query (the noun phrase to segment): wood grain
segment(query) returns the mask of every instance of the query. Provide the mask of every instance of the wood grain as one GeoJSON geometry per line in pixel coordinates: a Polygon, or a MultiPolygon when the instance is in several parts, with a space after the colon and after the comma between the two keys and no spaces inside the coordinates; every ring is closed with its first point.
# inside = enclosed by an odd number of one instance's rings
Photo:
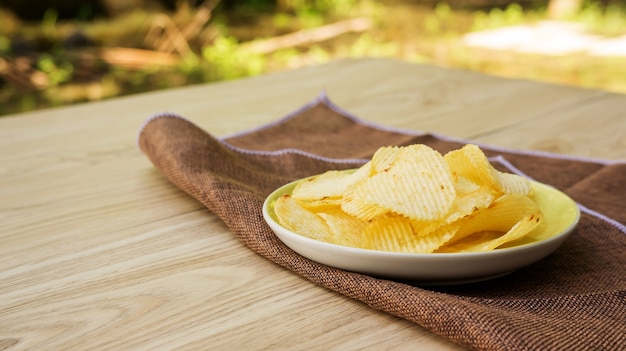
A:
{"type": "Polygon", "coordinates": [[[626,159],[625,96],[597,91],[503,79],[470,72],[385,60],[342,60],[325,65],[242,80],[151,93],[0,118],[0,350],[146,350],[221,350],[414,349],[447,350],[462,349],[415,325],[371,309],[362,304],[316,286],[258,256],[238,242],[218,218],[163,179],[136,147],[136,134],[146,117],[164,111],[179,113],[216,135],[223,136],[274,121],[300,107],[323,91],[340,106],[367,120],[395,127],[428,131],[509,147],[559,152],[571,155],[609,159],[626,159]]]}

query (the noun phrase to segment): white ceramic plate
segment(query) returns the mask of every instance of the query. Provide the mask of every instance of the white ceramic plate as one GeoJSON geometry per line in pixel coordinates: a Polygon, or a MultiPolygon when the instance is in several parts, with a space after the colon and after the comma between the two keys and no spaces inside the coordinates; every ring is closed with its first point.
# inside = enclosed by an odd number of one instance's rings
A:
{"type": "Polygon", "coordinates": [[[333,244],[311,239],[289,230],[279,224],[273,210],[273,202],[283,194],[291,192],[298,180],[281,187],[270,194],[263,204],[263,215],[267,223],[282,242],[299,254],[316,262],[349,271],[387,278],[411,280],[418,284],[433,285],[462,284],[496,278],[538,261],[555,251],[569,236],[579,221],[580,212],[576,203],[566,195],[552,187],[536,182],[532,182],[535,200],[542,211],[548,224],[543,235],[543,240],[508,248],[502,248],[487,252],[463,253],[445,253],[413,254],[388,252],[356,248],[333,244]]]}

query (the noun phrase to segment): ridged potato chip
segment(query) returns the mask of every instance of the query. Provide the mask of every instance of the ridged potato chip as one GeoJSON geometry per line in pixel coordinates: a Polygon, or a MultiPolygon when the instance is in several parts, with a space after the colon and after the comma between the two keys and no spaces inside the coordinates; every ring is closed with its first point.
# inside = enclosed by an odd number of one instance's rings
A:
{"type": "Polygon", "coordinates": [[[411,145],[401,149],[399,154],[395,158],[387,167],[359,183],[352,191],[353,198],[365,204],[375,204],[388,210],[416,220],[439,220],[447,213],[456,196],[452,177],[446,163],[441,155],[436,151],[425,145],[411,145]]]}
{"type": "Polygon", "coordinates": [[[467,189],[463,192],[457,190],[457,196],[453,202],[446,219],[446,223],[451,223],[470,215],[479,210],[489,207],[495,199],[494,193],[489,189],[485,187],[477,187],[472,190],[467,189]]]}
{"type": "Polygon", "coordinates": [[[363,179],[365,179],[370,175],[371,165],[370,161],[352,173],[341,171],[328,171],[322,174],[308,178],[298,183],[294,188],[291,195],[302,206],[307,209],[314,211],[318,211],[329,210],[333,208],[341,206],[345,193],[353,186],[363,179]]]}
{"type": "Polygon", "coordinates": [[[389,251],[407,253],[432,253],[453,237],[458,228],[457,226],[446,226],[438,228],[434,231],[421,235],[415,232],[409,219],[403,216],[393,215],[379,217],[366,227],[362,241],[362,248],[385,251],[389,251]]]}
{"type": "Polygon", "coordinates": [[[506,244],[525,237],[536,228],[540,225],[541,219],[532,214],[528,214],[523,217],[505,233],[493,231],[483,231],[475,233],[465,238],[472,238],[472,240],[461,241],[442,249],[441,252],[480,252],[494,250],[506,244]]]}
{"type": "Polygon", "coordinates": [[[458,221],[460,227],[455,236],[449,244],[455,243],[473,234],[486,232],[499,233],[500,235],[492,240],[483,239],[480,243],[453,248],[445,252],[456,251],[485,251],[494,249],[508,242],[516,240],[532,232],[543,221],[543,216],[537,205],[529,197],[517,194],[507,194],[495,200],[491,206],[476,211],[469,216],[458,221]]]}
{"type": "Polygon", "coordinates": [[[444,155],[444,157],[451,171],[454,175],[463,177],[476,184],[487,186],[502,194],[519,194],[528,195],[531,191],[530,183],[526,179],[514,174],[504,173],[499,171],[492,166],[486,156],[478,146],[472,144],[468,144],[459,149],[451,151],[444,155]]]}
{"type": "Polygon", "coordinates": [[[308,178],[298,183],[291,194],[293,198],[301,201],[304,200],[316,200],[328,198],[340,197],[342,193],[350,184],[351,174],[339,171],[329,171],[322,174],[308,178]]]}
{"type": "Polygon", "coordinates": [[[329,226],[324,220],[312,212],[303,208],[291,195],[283,195],[274,202],[274,211],[278,219],[279,223],[290,230],[310,238],[322,241],[327,241],[332,240],[333,236],[329,226]]]}
{"type": "Polygon", "coordinates": [[[302,207],[313,212],[327,211],[332,210],[337,208],[341,208],[343,201],[343,197],[339,196],[334,197],[309,200],[296,200],[302,207]]]}
{"type": "Polygon", "coordinates": [[[383,215],[389,212],[389,210],[375,203],[367,202],[361,197],[354,195],[353,191],[348,191],[342,199],[341,208],[342,210],[360,220],[369,221],[381,215],[383,215]]]}
{"type": "Polygon", "coordinates": [[[361,247],[368,249],[385,251],[402,252],[412,252],[413,247],[417,244],[416,239],[408,219],[400,216],[381,216],[369,224],[365,230],[361,247]]]}
{"type": "Polygon", "coordinates": [[[368,224],[368,222],[360,220],[346,213],[339,208],[333,210],[325,211],[317,213],[318,216],[324,220],[330,229],[332,236],[330,242],[341,245],[355,247],[360,247],[365,228],[368,224]]]}
{"type": "Polygon", "coordinates": [[[377,150],[372,157],[371,163],[372,165],[372,173],[379,173],[384,171],[391,166],[402,152],[402,148],[397,146],[391,147],[382,147],[377,150]]]}

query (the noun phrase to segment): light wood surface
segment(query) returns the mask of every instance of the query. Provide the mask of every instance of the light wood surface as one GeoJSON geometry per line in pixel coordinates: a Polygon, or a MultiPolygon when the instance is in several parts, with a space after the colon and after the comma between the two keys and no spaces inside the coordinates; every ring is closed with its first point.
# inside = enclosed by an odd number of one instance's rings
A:
{"type": "Polygon", "coordinates": [[[453,350],[459,347],[411,323],[371,309],[366,306],[308,282],[257,255],[239,243],[218,218],[165,180],[136,147],[136,135],[145,118],[162,111],[179,113],[218,137],[246,130],[277,119],[307,103],[323,91],[340,106],[367,120],[391,126],[433,132],[511,148],[539,150],[613,160],[626,158],[626,96],[597,91],[498,78],[470,72],[386,60],[366,59],[339,61],[320,66],[242,80],[163,91],[0,118],[0,350],[325,350],[336,349],[453,350]]]}

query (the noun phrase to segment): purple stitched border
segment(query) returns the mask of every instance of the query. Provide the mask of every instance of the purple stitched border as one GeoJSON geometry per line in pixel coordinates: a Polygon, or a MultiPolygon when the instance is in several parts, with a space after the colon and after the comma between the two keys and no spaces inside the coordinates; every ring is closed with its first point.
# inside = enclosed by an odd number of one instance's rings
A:
{"type": "Polygon", "coordinates": [[[139,131],[136,138],[136,144],[139,148],[139,139],[145,128],[149,123],[156,119],[161,118],[177,118],[185,121],[194,125],[196,125],[196,124],[185,118],[175,113],[166,112],[162,112],[150,116],[143,122],[139,129],[139,131]]]}

